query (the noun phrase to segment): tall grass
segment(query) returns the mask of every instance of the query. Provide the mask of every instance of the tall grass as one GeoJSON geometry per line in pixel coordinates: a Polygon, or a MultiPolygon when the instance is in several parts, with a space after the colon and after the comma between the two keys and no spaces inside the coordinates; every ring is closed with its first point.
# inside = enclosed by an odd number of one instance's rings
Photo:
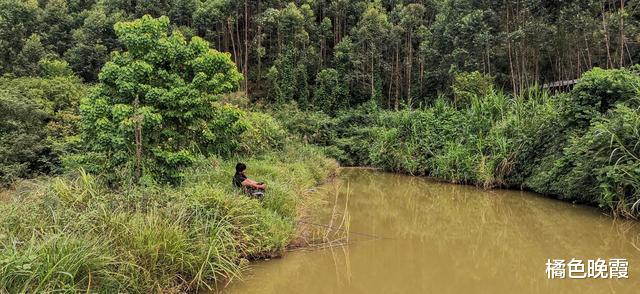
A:
{"type": "Polygon", "coordinates": [[[246,261],[253,258],[280,254],[294,236],[294,222],[301,193],[324,178],[337,167],[334,162],[327,159],[315,148],[296,144],[282,149],[278,152],[264,153],[253,157],[224,160],[217,158],[201,159],[197,165],[185,173],[184,182],[178,187],[133,187],[115,192],[105,187],[100,178],[81,171],[74,175],[23,182],[16,187],[0,205],[0,292],[133,292],[144,293],[155,292],[212,290],[240,276],[246,261]],[[270,185],[264,201],[247,198],[231,186],[231,178],[236,160],[246,161],[251,176],[270,185]]]}
{"type": "Polygon", "coordinates": [[[639,116],[640,76],[626,69],[607,70],[595,69],[586,73],[570,93],[550,93],[535,86],[515,97],[492,89],[479,93],[465,92],[465,99],[455,103],[442,96],[429,106],[413,110],[388,111],[366,104],[355,109],[345,110],[332,117],[305,116],[303,112],[287,109],[287,113],[277,115],[291,131],[301,133],[300,137],[315,138],[314,143],[327,146],[328,153],[351,165],[370,165],[392,171],[431,176],[457,183],[472,184],[487,188],[503,187],[527,189],[559,198],[602,206],[627,217],[640,217],[640,197],[638,186],[640,179],[640,164],[637,121],[639,116]],[[319,121],[308,123],[309,129],[300,128],[299,117],[319,121]]]}

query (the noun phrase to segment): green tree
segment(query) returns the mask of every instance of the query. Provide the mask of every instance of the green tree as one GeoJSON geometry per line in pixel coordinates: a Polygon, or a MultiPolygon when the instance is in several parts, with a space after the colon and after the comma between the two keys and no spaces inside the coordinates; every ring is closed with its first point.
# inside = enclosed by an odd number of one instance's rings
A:
{"type": "Polygon", "coordinates": [[[380,100],[382,93],[382,63],[385,58],[381,58],[387,47],[387,37],[392,29],[385,11],[376,5],[372,4],[364,13],[357,25],[352,31],[354,42],[354,58],[358,72],[358,79],[362,86],[363,90],[368,89],[370,99],[380,100]]]}
{"type": "Polygon", "coordinates": [[[62,158],[77,150],[79,140],[78,135],[79,113],[78,106],[81,98],[87,94],[88,87],[79,82],[78,78],[71,76],[60,76],[51,78],[25,77],[12,79],[6,78],[0,78],[0,185],[4,185],[17,178],[26,178],[38,175],[58,172],[62,169],[61,162],[62,158]]]}
{"type": "Polygon", "coordinates": [[[640,97],[640,76],[626,69],[605,70],[599,68],[595,68],[584,74],[577,85],[572,90],[570,98],[566,101],[566,105],[564,111],[565,118],[571,127],[585,127],[589,125],[594,118],[599,118],[601,114],[605,113],[617,103],[640,97]]]}
{"type": "Polygon", "coordinates": [[[24,45],[22,49],[16,58],[16,64],[14,68],[14,73],[19,76],[35,76],[39,75],[39,61],[46,55],[46,50],[41,42],[41,37],[36,34],[32,34],[28,39],[24,41],[24,45]]]}
{"type": "Polygon", "coordinates": [[[34,32],[37,21],[37,17],[39,10],[37,5],[37,1],[7,0],[0,0],[0,72],[11,72],[16,57],[23,47],[23,41],[27,39],[34,32]]]}
{"type": "Polygon", "coordinates": [[[169,19],[165,17],[155,18],[144,16],[136,21],[116,23],[115,29],[119,40],[125,48],[125,52],[114,52],[110,61],[105,64],[99,76],[100,83],[91,97],[83,100],[81,105],[83,137],[89,150],[97,157],[103,170],[123,170],[137,183],[143,174],[162,181],[176,181],[179,177],[181,168],[193,163],[195,153],[214,154],[228,154],[237,148],[237,137],[245,128],[239,121],[242,112],[233,107],[216,103],[217,95],[230,92],[236,89],[241,77],[229,55],[209,48],[209,44],[197,36],[188,41],[177,31],[169,34],[169,19]]]}
{"type": "Polygon", "coordinates": [[[475,98],[481,98],[490,95],[493,90],[493,84],[494,80],[491,76],[483,74],[477,71],[469,73],[465,72],[455,74],[455,80],[452,86],[452,90],[454,95],[454,105],[462,107],[466,106],[475,98]]]}
{"type": "MultiPolygon", "coordinates": [[[[399,26],[401,27],[404,33],[404,50],[405,54],[403,67],[396,64],[398,73],[397,76],[400,76],[401,69],[403,69],[406,82],[406,89],[407,103],[411,105],[415,90],[412,91],[412,88],[415,77],[414,73],[415,69],[414,65],[415,61],[415,46],[420,43],[420,30],[423,29],[426,20],[424,16],[426,13],[426,8],[421,4],[413,3],[402,7],[398,7],[399,26]]],[[[399,56],[396,54],[396,62],[399,62],[399,56]]],[[[405,88],[398,83],[397,87],[405,88]]],[[[395,108],[397,109],[397,99],[395,108]]]]}
{"type": "Polygon", "coordinates": [[[171,21],[175,24],[185,26],[190,26],[192,23],[192,16],[195,11],[197,6],[196,4],[196,0],[171,0],[171,8],[169,12],[169,17],[170,15],[171,21]]]}
{"type": "Polygon", "coordinates": [[[456,73],[460,71],[490,73],[490,67],[488,57],[490,53],[486,51],[489,47],[491,28],[488,20],[492,13],[491,9],[483,9],[475,5],[474,1],[463,0],[461,1],[447,1],[443,2],[433,24],[430,28],[431,38],[428,42],[431,48],[422,48],[429,54],[427,58],[431,68],[427,74],[431,79],[427,82],[432,85],[439,91],[449,92],[448,88],[453,81],[456,73]]]}
{"type": "Polygon", "coordinates": [[[341,84],[345,86],[349,90],[350,94],[346,101],[345,105],[355,105],[366,100],[364,95],[354,95],[354,91],[358,90],[356,83],[357,79],[355,67],[354,56],[352,53],[354,50],[354,45],[350,37],[344,37],[335,47],[333,56],[335,68],[338,72],[338,74],[341,78],[341,84]]]}
{"type": "Polygon", "coordinates": [[[47,77],[58,77],[75,76],[72,70],[69,65],[66,61],[55,58],[49,57],[45,57],[38,62],[38,69],[40,73],[40,76],[47,77]]]}
{"type": "Polygon", "coordinates": [[[67,5],[67,0],[48,0],[42,13],[41,30],[43,38],[43,44],[61,56],[68,49],[71,43],[72,18],[67,5]]]}
{"type": "Polygon", "coordinates": [[[64,57],[69,63],[74,72],[88,82],[93,82],[97,80],[100,68],[105,64],[109,57],[109,52],[119,47],[113,27],[116,22],[125,18],[119,13],[114,13],[108,14],[102,5],[97,5],[88,12],[81,27],[73,31],[73,46],[65,52],[64,57]]]}
{"type": "Polygon", "coordinates": [[[32,100],[26,100],[19,96],[4,89],[0,89],[0,186],[3,186],[18,178],[30,177],[46,171],[50,166],[40,159],[46,158],[50,150],[43,142],[46,140],[45,123],[46,125],[47,114],[32,100]]]}
{"type": "Polygon", "coordinates": [[[342,80],[337,70],[329,68],[330,69],[324,69],[317,74],[316,81],[316,89],[315,87],[313,106],[318,109],[330,114],[334,114],[338,110],[343,108],[347,105],[349,92],[342,80]]]}
{"type": "Polygon", "coordinates": [[[269,91],[269,98],[274,102],[297,101],[302,108],[309,108],[312,90],[309,81],[309,75],[314,75],[320,61],[316,47],[310,45],[310,33],[315,32],[314,15],[309,5],[304,4],[299,7],[291,3],[279,10],[272,9],[267,11],[262,19],[266,31],[273,33],[276,37],[275,43],[277,52],[273,61],[273,70],[267,71],[267,79],[270,87],[275,87],[278,91],[269,91]],[[273,96],[276,92],[278,96],[273,96]]]}
{"type": "Polygon", "coordinates": [[[199,36],[206,38],[207,40],[214,41],[214,44],[220,48],[222,42],[222,38],[225,34],[226,19],[224,18],[228,4],[226,0],[206,0],[198,3],[195,10],[192,15],[193,26],[199,36]]]}

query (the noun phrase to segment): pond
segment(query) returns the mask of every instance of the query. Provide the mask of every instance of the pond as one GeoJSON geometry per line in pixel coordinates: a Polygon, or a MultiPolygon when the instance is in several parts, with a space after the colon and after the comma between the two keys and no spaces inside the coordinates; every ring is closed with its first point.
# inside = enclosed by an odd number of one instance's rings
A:
{"type": "MultiPolygon", "coordinates": [[[[640,226],[634,221],[615,219],[594,208],[546,198],[534,193],[509,190],[483,190],[475,187],[436,182],[429,179],[362,169],[342,169],[337,180],[320,187],[317,192],[328,201],[327,209],[321,213],[325,224],[333,206],[346,210],[350,220],[348,244],[317,250],[301,250],[286,253],[283,258],[253,263],[242,281],[235,281],[223,292],[228,293],[637,293],[640,279],[640,226]],[[628,262],[628,279],[608,278],[569,279],[568,262],[573,258],[583,261],[585,275],[588,268],[588,260],[602,259],[607,266],[613,258],[623,258],[628,262]],[[565,278],[548,279],[547,259],[565,259],[565,278]]],[[[576,276],[581,276],[579,265],[572,273],[576,276]]]]}

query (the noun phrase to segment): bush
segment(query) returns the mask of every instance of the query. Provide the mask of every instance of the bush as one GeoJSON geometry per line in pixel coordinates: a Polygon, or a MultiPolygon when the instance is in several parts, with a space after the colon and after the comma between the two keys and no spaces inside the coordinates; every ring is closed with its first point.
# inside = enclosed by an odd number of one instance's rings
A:
{"type": "Polygon", "coordinates": [[[240,147],[240,152],[244,154],[259,154],[267,151],[280,149],[285,143],[287,139],[287,134],[279,122],[269,115],[257,112],[247,112],[241,119],[245,129],[239,139],[240,147]]]}
{"type": "Polygon", "coordinates": [[[6,91],[0,91],[0,184],[5,185],[20,177],[30,177],[42,173],[48,173],[53,167],[50,163],[47,165],[47,159],[51,158],[50,153],[50,147],[46,143],[46,133],[44,130],[46,123],[47,113],[40,108],[34,101],[20,99],[13,94],[6,91]]]}
{"type": "Polygon", "coordinates": [[[343,82],[345,77],[341,77],[338,71],[329,67],[328,69],[324,69],[319,72],[316,77],[316,88],[314,92],[312,105],[316,109],[329,114],[335,114],[337,110],[344,109],[348,102],[349,91],[343,82]]]}
{"type": "Polygon", "coordinates": [[[493,90],[493,86],[494,78],[476,71],[472,72],[464,72],[456,74],[452,88],[454,96],[454,105],[462,107],[469,104],[474,98],[490,96],[493,90]]]}
{"type": "Polygon", "coordinates": [[[566,150],[563,163],[568,166],[569,171],[559,181],[559,189],[564,194],[576,199],[586,198],[586,201],[595,202],[625,216],[635,217],[640,215],[640,146],[637,141],[640,136],[640,109],[621,104],[616,106],[602,118],[593,123],[587,132],[582,136],[573,140],[566,150]]]}
{"type": "Polygon", "coordinates": [[[617,103],[627,101],[638,96],[640,92],[640,76],[626,69],[618,69],[606,70],[598,68],[594,68],[583,75],[572,91],[570,98],[566,103],[564,111],[565,118],[569,123],[570,127],[586,128],[590,123],[592,119],[596,118],[605,113],[617,103]]]}
{"type": "Polygon", "coordinates": [[[20,78],[14,79],[0,78],[0,186],[4,186],[18,178],[28,178],[44,174],[56,173],[62,170],[61,159],[69,154],[77,151],[79,138],[77,137],[79,120],[78,105],[81,98],[87,91],[88,87],[81,84],[77,78],[71,77],[57,77],[53,78],[20,78]]]}
{"type": "Polygon", "coordinates": [[[273,115],[283,126],[289,133],[306,143],[316,144],[322,146],[330,146],[334,141],[336,136],[335,131],[335,120],[330,116],[320,111],[301,111],[296,103],[283,104],[281,108],[276,110],[273,115]]]}

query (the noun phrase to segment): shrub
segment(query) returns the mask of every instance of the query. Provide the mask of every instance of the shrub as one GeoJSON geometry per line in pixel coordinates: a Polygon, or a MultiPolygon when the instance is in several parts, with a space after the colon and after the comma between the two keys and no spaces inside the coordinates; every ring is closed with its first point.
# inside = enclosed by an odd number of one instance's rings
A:
{"type": "Polygon", "coordinates": [[[623,102],[638,96],[640,92],[640,76],[626,69],[618,69],[606,70],[598,68],[594,68],[583,75],[571,93],[570,99],[567,100],[564,111],[565,119],[569,122],[569,126],[573,127],[586,128],[590,123],[593,118],[597,118],[601,114],[605,113],[618,102],[623,102]]]}
{"type": "Polygon", "coordinates": [[[464,72],[456,74],[452,88],[454,96],[454,105],[463,107],[471,102],[475,98],[489,96],[493,90],[493,86],[494,78],[476,71],[472,72],[464,72]]]}
{"type": "Polygon", "coordinates": [[[47,164],[47,159],[51,158],[50,153],[50,147],[46,143],[46,133],[44,129],[47,117],[47,113],[32,101],[19,99],[15,94],[0,90],[0,184],[5,185],[20,177],[28,177],[49,171],[53,168],[51,164],[47,164]]]}
{"type": "Polygon", "coordinates": [[[316,77],[316,85],[313,97],[313,101],[312,104],[314,108],[329,114],[335,114],[337,110],[344,109],[348,102],[349,91],[343,82],[344,77],[341,77],[338,71],[329,67],[328,69],[324,69],[319,72],[316,77]]]}
{"type": "Polygon", "coordinates": [[[241,119],[245,129],[239,139],[240,147],[239,151],[245,154],[259,154],[267,151],[280,149],[284,144],[287,138],[287,134],[278,121],[269,115],[257,112],[247,112],[241,119]]]}
{"type": "Polygon", "coordinates": [[[565,153],[564,162],[571,169],[559,182],[563,194],[579,199],[584,198],[591,202],[596,202],[602,206],[610,207],[614,211],[628,217],[635,217],[640,215],[640,147],[638,140],[640,136],[640,109],[621,104],[616,106],[607,113],[604,118],[597,120],[584,135],[572,141],[565,153]]]}
{"type": "Polygon", "coordinates": [[[477,153],[469,149],[468,146],[458,143],[451,142],[446,145],[442,151],[435,155],[431,162],[431,174],[436,177],[446,179],[454,183],[461,183],[465,184],[470,183],[476,183],[476,168],[479,162],[477,153]]]}
{"type": "Polygon", "coordinates": [[[18,178],[27,178],[42,174],[56,173],[62,169],[60,159],[77,150],[78,140],[77,136],[79,119],[78,105],[81,98],[87,91],[88,87],[84,85],[75,77],[25,78],[16,79],[0,78],[0,186],[5,185],[18,178]]]}
{"type": "Polygon", "coordinates": [[[273,115],[283,126],[286,130],[306,143],[316,144],[322,146],[328,146],[335,140],[335,120],[330,116],[320,111],[301,111],[296,103],[283,104],[280,109],[276,110],[273,115]]]}

